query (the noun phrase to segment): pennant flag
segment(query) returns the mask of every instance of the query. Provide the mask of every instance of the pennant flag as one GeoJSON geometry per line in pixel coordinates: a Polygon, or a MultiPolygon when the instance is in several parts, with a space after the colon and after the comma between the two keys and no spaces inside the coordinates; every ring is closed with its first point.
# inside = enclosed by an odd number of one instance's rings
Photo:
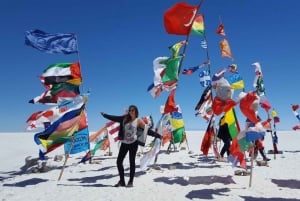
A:
{"type": "Polygon", "coordinates": [[[179,42],[169,47],[169,49],[170,49],[172,53],[172,57],[177,57],[179,53],[181,46],[186,44],[186,43],[185,39],[184,41],[179,42]]]}
{"type": "Polygon", "coordinates": [[[80,85],[82,81],[80,66],[79,62],[75,62],[77,63],[59,63],[53,64],[48,67],[44,70],[42,75],[44,83],[44,84],[48,85],[53,84],[68,82],[68,83],[76,85],[80,85]]]}
{"type": "Polygon", "coordinates": [[[72,108],[68,110],[65,114],[51,125],[45,130],[42,132],[38,133],[34,135],[34,139],[36,143],[39,147],[41,151],[45,154],[53,150],[63,144],[70,139],[71,139],[76,132],[88,126],[86,125],[81,125],[82,119],[83,118],[85,119],[84,111],[85,105],[84,103],[80,108],[72,108]]]}
{"type": "Polygon", "coordinates": [[[59,53],[68,54],[77,53],[78,51],[77,47],[77,43],[75,34],[69,33],[71,34],[62,33],[52,34],[36,29],[37,30],[26,31],[25,34],[25,44],[39,50],[40,51],[48,53],[59,53]]]}
{"type": "Polygon", "coordinates": [[[198,10],[197,6],[191,5],[184,2],[180,2],[175,4],[167,10],[164,14],[164,25],[166,32],[170,34],[181,35],[187,35],[190,33],[192,25],[193,25],[193,21],[196,15],[198,10]]]}
{"type": "Polygon", "coordinates": [[[221,56],[224,57],[232,59],[232,56],[229,44],[227,40],[226,39],[222,39],[220,42],[220,44],[221,56]]]}
{"type": "Polygon", "coordinates": [[[226,36],[224,26],[221,22],[221,25],[220,23],[217,29],[216,32],[218,35],[226,36]]]}
{"type": "Polygon", "coordinates": [[[210,73],[208,70],[203,70],[203,71],[199,73],[199,77],[201,86],[204,87],[211,86],[212,82],[211,80],[210,73]]]}
{"type": "Polygon", "coordinates": [[[194,20],[191,31],[191,34],[204,36],[204,30],[205,32],[204,23],[203,15],[201,14],[197,14],[194,20]]]}
{"type": "Polygon", "coordinates": [[[168,97],[167,101],[166,101],[163,114],[170,113],[176,111],[178,111],[178,108],[175,103],[175,90],[172,90],[169,96],[168,97]]]}

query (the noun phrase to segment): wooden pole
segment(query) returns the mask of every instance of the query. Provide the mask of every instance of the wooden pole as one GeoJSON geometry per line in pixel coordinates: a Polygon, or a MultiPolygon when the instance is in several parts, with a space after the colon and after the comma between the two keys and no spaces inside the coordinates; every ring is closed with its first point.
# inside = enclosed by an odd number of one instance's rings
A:
{"type": "Polygon", "coordinates": [[[68,159],[70,154],[73,147],[74,142],[75,140],[74,141],[74,136],[73,136],[70,147],[69,148],[68,154],[66,155],[64,163],[58,178],[58,180],[59,182],[61,178],[63,173],[68,159]]]}
{"type": "Polygon", "coordinates": [[[250,172],[249,185],[249,189],[251,187],[252,183],[253,172],[253,168],[254,154],[254,147],[253,145],[252,149],[251,153],[252,151],[251,156],[251,163],[250,172]]]}

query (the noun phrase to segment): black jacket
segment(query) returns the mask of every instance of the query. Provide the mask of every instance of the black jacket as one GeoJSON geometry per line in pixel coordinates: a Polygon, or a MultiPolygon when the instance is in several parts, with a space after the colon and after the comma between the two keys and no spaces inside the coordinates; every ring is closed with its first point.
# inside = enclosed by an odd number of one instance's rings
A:
{"type": "Polygon", "coordinates": [[[124,125],[123,122],[125,118],[125,115],[119,116],[111,115],[104,113],[103,114],[102,113],[103,117],[112,121],[120,123],[120,126],[118,134],[118,138],[119,140],[123,140],[124,138],[124,127],[123,129],[124,125]]]}

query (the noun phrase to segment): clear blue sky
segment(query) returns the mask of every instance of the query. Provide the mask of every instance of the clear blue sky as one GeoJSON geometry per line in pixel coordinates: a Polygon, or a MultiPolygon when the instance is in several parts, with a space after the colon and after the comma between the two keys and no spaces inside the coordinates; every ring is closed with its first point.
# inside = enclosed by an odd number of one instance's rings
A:
{"type": "MultiPolygon", "coordinates": [[[[95,131],[101,128],[107,120],[100,116],[101,111],[112,114],[122,114],[125,107],[131,104],[135,104],[139,107],[141,116],[152,114],[156,123],[160,116],[159,107],[165,103],[168,93],[164,92],[160,97],[154,100],[147,91],[147,87],[152,83],[154,77],[152,62],[157,56],[171,56],[167,47],[186,38],[182,36],[168,35],[165,31],[163,24],[163,13],[171,6],[180,1],[170,0],[147,0],[101,1],[97,0],[85,1],[79,0],[67,1],[55,0],[51,1],[29,0],[25,1],[17,0],[2,0],[0,4],[0,13],[1,35],[0,39],[1,65],[1,121],[0,132],[25,132],[25,122],[32,113],[49,108],[49,106],[28,104],[28,100],[42,93],[44,89],[37,78],[48,65],[60,62],[72,62],[78,60],[77,55],[45,54],[24,44],[24,32],[28,30],[39,29],[49,33],[76,33],[78,38],[80,60],[84,79],[81,91],[92,90],[87,107],[89,125],[90,131],[95,131]]],[[[253,90],[254,68],[250,66],[253,62],[260,62],[264,76],[267,97],[271,104],[276,110],[281,121],[276,127],[281,130],[289,130],[298,123],[291,110],[291,103],[299,103],[299,60],[300,56],[299,45],[299,17],[300,0],[277,0],[273,1],[249,0],[205,0],[199,12],[205,16],[205,24],[212,74],[233,62],[229,59],[221,58],[219,48],[220,36],[214,34],[221,16],[232,52],[239,71],[244,79],[247,91],[253,90]]],[[[207,123],[202,118],[194,116],[194,108],[204,90],[199,83],[198,72],[190,76],[184,76],[180,75],[178,88],[175,97],[176,103],[180,104],[187,130],[206,130],[207,123]]],[[[201,36],[191,36],[182,68],[192,67],[206,60],[205,51],[200,48],[201,36]]],[[[242,127],[245,118],[240,115],[239,119],[242,127]]],[[[188,0],[187,3],[198,4],[197,0],[188,0]]],[[[264,111],[259,111],[260,116],[265,117],[264,111]]]]}

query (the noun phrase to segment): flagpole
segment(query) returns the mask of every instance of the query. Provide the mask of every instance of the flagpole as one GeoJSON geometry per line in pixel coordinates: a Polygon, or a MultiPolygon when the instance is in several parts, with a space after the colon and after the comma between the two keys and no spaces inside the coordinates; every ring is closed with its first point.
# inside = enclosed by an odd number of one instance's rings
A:
{"type": "MultiPolygon", "coordinates": [[[[192,27],[192,25],[191,25],[188,33],[185,40],[187,42],[184,45],[183,51],[182,54],[182,59],[180,61],[178,69],[178,75],[181,71],[181,69],[183,61],[185,57],[185,54],[187,49],[188,41],[189,41],[192,27]]],[[[200,1],[197,7],[196,13],[193,17],[192,21],[193,23],[201,6],[204,1],[205,0],[200,0],[200,1]]]]}

